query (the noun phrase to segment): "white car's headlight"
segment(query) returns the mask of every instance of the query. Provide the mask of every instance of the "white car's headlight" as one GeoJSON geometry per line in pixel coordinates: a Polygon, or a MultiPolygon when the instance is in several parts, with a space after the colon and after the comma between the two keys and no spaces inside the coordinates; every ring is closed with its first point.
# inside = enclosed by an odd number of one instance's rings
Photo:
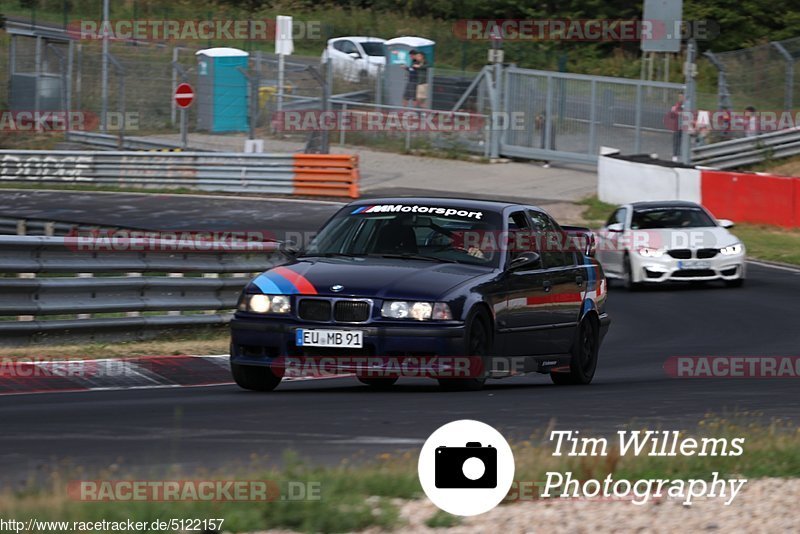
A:
{"type": "Polygon", "coordinates": [[[644,247],[638,250],[638,252],[641,256],[646,257],[659,258],[663,256],[665,251],[661,249],[650,248],[644,247]]]}
{"type": "Polygon", "coordinates": [[[452,314],[449,306],[445,303],[416,302],[400,301],[387,301],[382,304],[381,313],[382,317],[398,319],[428,320],[432,319],[437,320],[452,320],[452,314]]]}
{"type": "Polygon", "coordinates": [[[741,243],[737,243],[720,249],[720,254],[725,255],[733,255],[740,254],[743,250],[743,246],[741,243]]]}
{"type": "Polygon", "coordinates": [[[274,295],[255,294],[244,296],[239,307],[239,310],[262,314],[270,313],[277,314],[286,314],[291,312],[291,302],[289,297],[285,295],[274,295]]]}

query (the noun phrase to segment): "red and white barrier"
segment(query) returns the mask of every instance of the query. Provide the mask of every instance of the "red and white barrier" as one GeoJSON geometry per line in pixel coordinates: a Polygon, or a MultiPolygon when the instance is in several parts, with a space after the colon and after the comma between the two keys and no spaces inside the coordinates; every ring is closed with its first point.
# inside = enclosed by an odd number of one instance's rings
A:
{"type": "Polygon", "coordinates": [[[601,201],[616,204],[621,204],[640,201],[683,200],[697,202],[703,205],[717,217],[742,222],[774,225],[789,228],[800,227],[800,178],[779,176],[762,173],[750,173],[680,167],[669,162],[651,162],[640,156],[632,157],[623,157],[616,155],[601,155],[598,162],[598,196],[601,201]]]}

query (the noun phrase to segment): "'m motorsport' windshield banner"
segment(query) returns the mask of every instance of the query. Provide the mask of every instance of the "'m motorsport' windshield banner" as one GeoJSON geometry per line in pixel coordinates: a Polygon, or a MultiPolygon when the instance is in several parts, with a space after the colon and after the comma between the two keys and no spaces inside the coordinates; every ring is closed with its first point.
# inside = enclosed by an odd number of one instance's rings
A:
{"type": "Polygon", "coordinates": [[[401,213],[417,213],[443,216],[448,217],[452,216],[472,218],[480,220],[484,214],[480,211],[461,210],[457,208],[451,208],[395,204],[382,204],[384,205],[361,206],[353,210],[350,214],[379,213],[388,213],[392,212],[401,213]]]}

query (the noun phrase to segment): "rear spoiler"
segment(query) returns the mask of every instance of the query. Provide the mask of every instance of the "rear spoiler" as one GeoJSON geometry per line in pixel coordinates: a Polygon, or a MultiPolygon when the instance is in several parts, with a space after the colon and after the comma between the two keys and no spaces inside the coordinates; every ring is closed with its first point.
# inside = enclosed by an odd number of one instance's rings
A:
{"type": "Polygon", "coordinates": [[[573,250],[578,251],[587,256],[594,257],[596,250],[597,239],[595,233],[587,227],[571,226],[561,226],[562,230],[567,234],[566,250],[573,250]]]}

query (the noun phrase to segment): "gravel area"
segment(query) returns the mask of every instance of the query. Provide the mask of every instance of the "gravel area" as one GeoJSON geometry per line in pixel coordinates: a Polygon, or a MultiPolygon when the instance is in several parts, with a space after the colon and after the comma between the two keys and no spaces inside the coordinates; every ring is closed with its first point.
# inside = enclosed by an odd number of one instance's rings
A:
{"type": "Polygon", "coordinates": [[[447,532],[452,534],[486,532],[518,533],[527,532],[568,533],[644,532],[661,533],[709,531],[761,533],[779,533],[800,532],[800,514],[797,510],[797,499],[800,494],[800,479],[785,479],[769,478],[749,481],[731,506],[725,506],[722,499],[700,499],[691,506],[684,506],[679,499],[664,499],[643,505],[636,505],[626,501],[541,500],[500,506],[483,515],[464,519],[456,526],[445,529],[430,529],[424,523],[437,512],[436,506],[426,500],[405,502],[401,507],[401,514],[407,523],[398,532],[447,532]]]}

